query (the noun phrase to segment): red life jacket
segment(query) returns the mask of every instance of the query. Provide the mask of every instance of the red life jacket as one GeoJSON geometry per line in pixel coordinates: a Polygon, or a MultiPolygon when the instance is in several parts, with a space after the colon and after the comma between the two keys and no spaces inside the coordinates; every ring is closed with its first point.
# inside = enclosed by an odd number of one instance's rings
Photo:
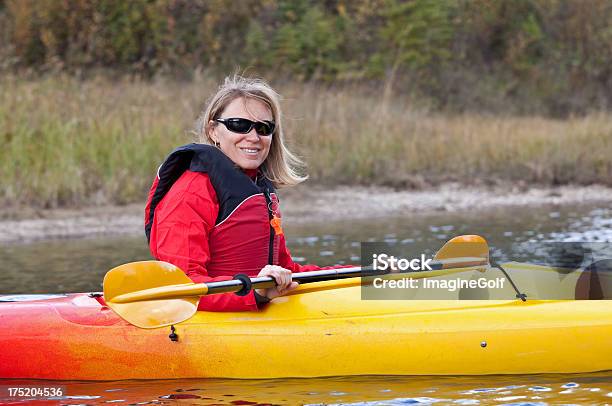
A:
{"type": "Polygon", "coordinates": [[[223,276],[232,276],[238,273],[243,273],[255,277],[266,264],[279,264],[279,239],[270,224],[270,220],[274,214],[280,215],[277,210],[278,200],[271,182],[259,172],[255,182],[239,168],[221,151],[213,146],[198,144],[188,144],[173,151],[159,168],[157,177],[152,186],[145,211],[145,232],[149,243],[156,208],[177,180],[187,171],[205,173],[208,177],[216,193],[219,209],[215,225],[208,236],[210,259],[207,267],[208,275],[212,277],[223,276]]]}

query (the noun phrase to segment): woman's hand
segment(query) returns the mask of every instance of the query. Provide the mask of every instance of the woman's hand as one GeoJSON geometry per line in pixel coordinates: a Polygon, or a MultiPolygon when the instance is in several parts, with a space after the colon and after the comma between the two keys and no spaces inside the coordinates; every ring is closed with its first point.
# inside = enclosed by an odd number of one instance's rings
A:
{"type": "Polygon", "coordinates": [[[272,299],[276,297],[281,296],[297,288],[298,283],[292,281],[292,275],[291,271],[276,265],[266,265],[259,273],[257,276],[260,277],[268,276],[273,278],[276,282],[277,286],[273,288],[263,289],[256,289],[256,292],[260,295],[272,299]]]}

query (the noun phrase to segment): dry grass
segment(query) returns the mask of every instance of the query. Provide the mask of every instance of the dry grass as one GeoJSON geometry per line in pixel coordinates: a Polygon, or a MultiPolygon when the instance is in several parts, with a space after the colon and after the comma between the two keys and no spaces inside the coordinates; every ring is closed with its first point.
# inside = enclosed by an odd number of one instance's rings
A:
{"type": "MultiPolygon", "coordinates": [[[[536,117],[504,117],[469,114],[452,116],[430,113],[414,108],[408,98],[398,97],[383,99],[382,94],[351,89],[321,89],[312,85],[294,84],[277,87],[285,97],[285,116],[290,142],[308,163],[312,181],[333,184],[385,184],[403,187],[418,187],[450,180],[468,183],[507,181],[548,184],[595,183],[612,184],[612,114],[601,113],[567,120],[558,120],[536,117]]],[[[205,100],[217,84],[203,76],[185,84],[162,80],[152,82],[131,81],[126,78],[111,80],[99,78],[81,81],[64,76],[29,81],[7,76],[0,78],[0,183],[0,199],[5,206],[26,205],[40,207],[51,207],[143,201],[157,166],[175,146],[192,141],[189,131],[205,100]]]]}

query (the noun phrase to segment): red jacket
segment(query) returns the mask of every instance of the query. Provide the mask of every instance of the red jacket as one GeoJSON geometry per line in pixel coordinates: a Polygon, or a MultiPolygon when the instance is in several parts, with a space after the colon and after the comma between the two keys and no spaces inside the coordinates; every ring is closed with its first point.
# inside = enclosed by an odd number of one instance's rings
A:
{"type": "MultiPolygon", "coordinates": [[[[270,209],[279,218],[278,201],[269,181],[262,179],[255,181],[247,175],[256,176],[256,172],[247,174],[234,167],[233,163],[219,151],[207,146],[197,146],[200,160],[192,157],[190,167],[172,182],[172,173],[176,178],[176,169],[179,165],[172,161],[173,155],[160,167],[160,171],[151,188],[145,214],[150,250],[156,259],[172,263],[182,269],[195,283],[228,280],[238,273],[244,273],[252,277],[257,275],[264,266],[271,263],[298,272],[322,269],[314,265],[302,266],[293,262],[286,246],[284,234],[276,235],[270,226],[270,209]],[[269,192],[270,205],[263,190],[269,192]],[[204,167],[198,166],[201,160],[207,163],[204,167]]],[[[247,296],[240,296],[230,293],[205,296],[200,300],[199,310],[218,311],[258,310],[254,294],[252,290],[247,296]]],[[[179,150],[181,158],[178,162],[184,162],[185,150],[179,150]]]]}

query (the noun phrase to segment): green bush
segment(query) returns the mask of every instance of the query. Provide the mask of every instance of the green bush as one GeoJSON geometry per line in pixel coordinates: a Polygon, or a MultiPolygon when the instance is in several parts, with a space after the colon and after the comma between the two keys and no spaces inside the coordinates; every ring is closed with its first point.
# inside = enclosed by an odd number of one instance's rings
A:
{"type": "Polygon", "coordinates": [[[536,112],[560,116],[610,108],[612,104],[612,28],[612,2],[607,0],[244,0],[237,2],[219,0],[0,0],[0,70],[33,72],[64,71],[85,75],[102,67],[148,77],[163,74],[185,77],[195,72],[228,73],[240,67],[253,74],[332,84],[361,81],[371,87],[402,94],[416,95],[432,106],[452,110],[481,110],[520,114],[536,112]]]}

